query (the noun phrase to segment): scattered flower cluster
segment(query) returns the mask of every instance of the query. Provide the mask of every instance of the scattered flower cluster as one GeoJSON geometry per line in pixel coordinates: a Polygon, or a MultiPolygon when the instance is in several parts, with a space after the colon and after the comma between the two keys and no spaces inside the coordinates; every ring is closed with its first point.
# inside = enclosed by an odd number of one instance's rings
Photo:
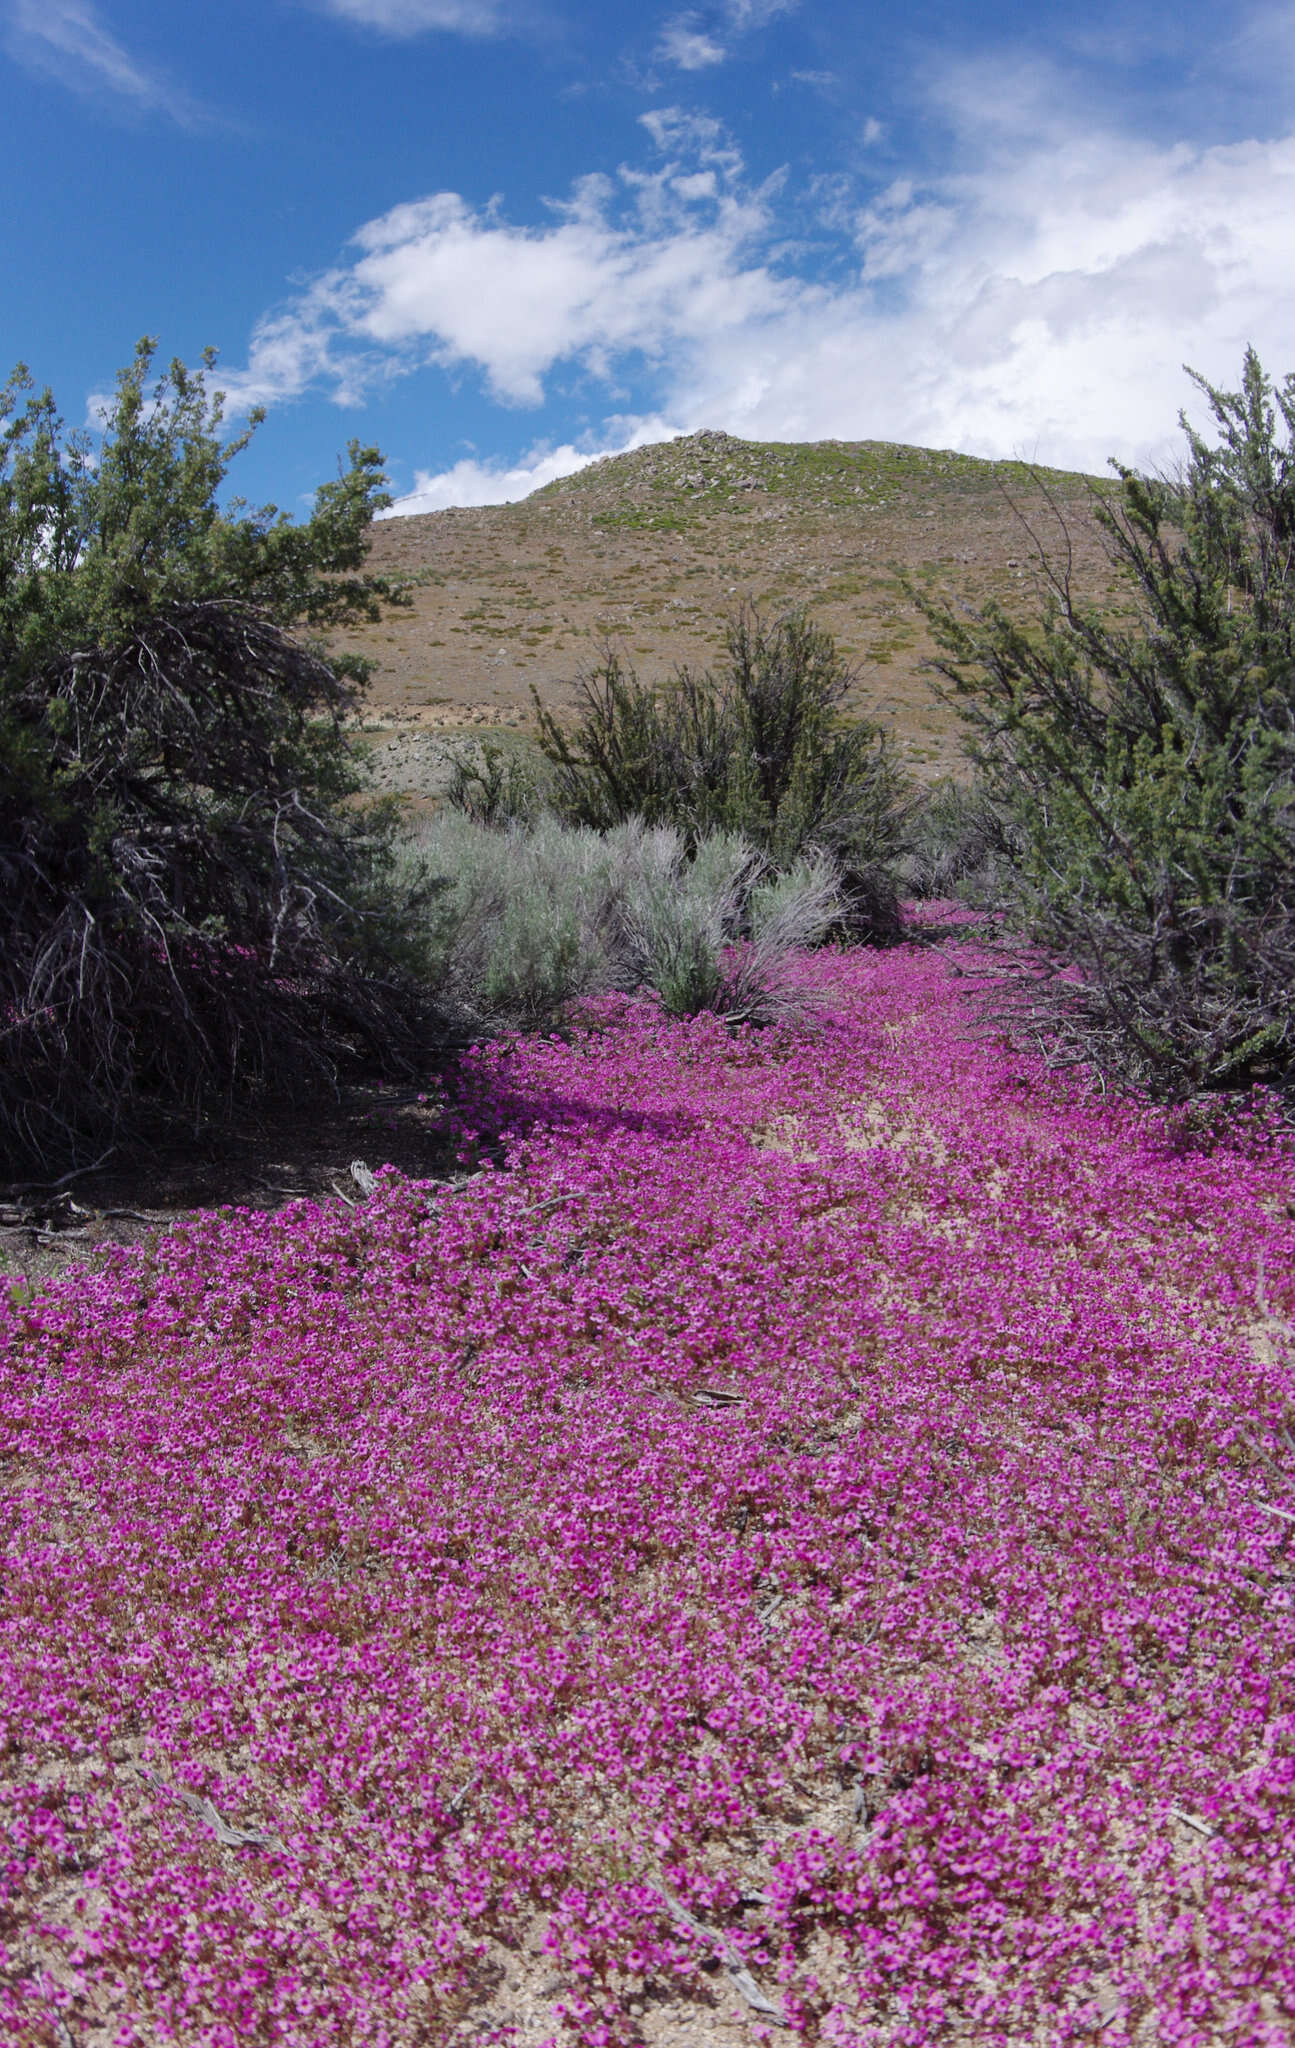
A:
{"type": "Polygon", "coordinates": [[[1163,1113],[1115,1102],[969,1032],[964,980],[926,949],[805,958],[808,1023],[750,1035],[612,999],[571,1040],[522,1040],[472,1056],[454,1105],[466,1165],[500,1159],[450,1191],[383,1173],[369,1202],[208,1217],[0,1309],[0,2035],[17,2043],[384,2048],[457,2039],[684,2042],[727,2014],[748,2037],[852,2044],[1290,2043],[1295,2022],[1295,1224],[1289,1151],[1260,1117],[1225,1142],[1194,1143],[1163,1113]]]}

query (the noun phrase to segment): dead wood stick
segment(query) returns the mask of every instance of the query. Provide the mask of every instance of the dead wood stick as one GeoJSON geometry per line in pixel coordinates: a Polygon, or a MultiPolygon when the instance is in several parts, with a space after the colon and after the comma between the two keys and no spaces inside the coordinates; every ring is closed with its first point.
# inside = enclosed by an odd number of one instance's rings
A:
{"type": "Polygon", "coordinates": [[[454,1813],[480,1782],[480,1772],[470,1777],[460,1789],[448,1802],[447,1809],[448,1813],[454,1813]]]}
{"type": "Polygon", "coordinates": [[[458,1180],[425,1179],[418,1184],[427,1197],[431,1201],[462,1193],[483,1179],[489,1177],[489,1169],[482,1169],[458,1180]]]}
{"type": "Polygon", "coordinates": [[[1266,1277],[1266,1252],[1261,1248],[1258,1255],[1256,1296],[1258,1305],[1265,1320],[1285,1336],[1295,1337],[1295,1324],[1277,1314],[1273,1308],[1267,1292],[1266,1277]]]}
{"type": "Polygon", "coordinates": [[[1187,1810],[1174,1806],[1170,1808],[1171,1814],[1183,1824],[1207,1838],[1215,1838],[1217,1830],[1201,1817],[1187,1810]]]}
{"type": "Polygon", "coordinates": [[[1287,1510],[1265,1501],[1257,1501],[1253,1505],[1270,1515],[1295,1524],[1295,1512],[1287,1510]]]}
{"type": "Polygon", "coordinates": [[[11,1184],[14,1194],[57,1192],[74,1181],[96,1171],[117,1151],[115,1143],[89,1165],[73,1169],[57,1179],[49,1182],[32,1182],[11,1184]]]}
{"type": "Polygon", "coordinates": [[[557,1195],[529,1207],[521,1212],[523,1218],[543,1214],[556,1207],[581,1198],[589,1191],[581,1189],[557,1195]]]}
{"type": "Polygon", "coordinates": [[[169,1783],[147,1767],[135,1765],[137,1772],[156,1788],[169,1793],[210,1828],[217,1841],[223,1846],[234,1848],[246,1846],[283,1849],[278,1838],[258,1829],[243,1829],[232,1826],[223,1819],[211,1800],[169,1783]]]}
{"type": "Polygon", "coordinates": [[[227,1847],[251,1846],[281,1849],[282,1845],[277,1838],[262,1830],[237,1828],[225,1822],[209,1798],[203,1798],[181,1791],[178,1796],[184,1804],[210,1827],[218,1842],[227,1847]]]}
{"type": "Polygon", "coordinates": [[[764,1994],[746,1966],[737,1950],[723,1933],[708,1927],[696,1919],[660,1887],[652,1886],[653,1895],[659,1899],[671,1917],[708,1945],[723,1964],[740,1994],[753,2009],[783,2028],[789,2024],[781,2009],[764,1994]]]}

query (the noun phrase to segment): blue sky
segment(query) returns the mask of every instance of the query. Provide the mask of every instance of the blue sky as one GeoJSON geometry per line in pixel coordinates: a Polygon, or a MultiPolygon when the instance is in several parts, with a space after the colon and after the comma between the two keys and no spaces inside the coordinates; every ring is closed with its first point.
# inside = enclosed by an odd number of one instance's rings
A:
{"type": "Polygon", "coordinates": [[[1295,368],[1295,7],[989,1],[974,9],[935,0],[716,0],[629,9],[583,0],[226,0],[201,8],[139,0],[0,0],[0,157],[5,198],[0,365],[23,359],[80,425],[145,331],[168,359],[216,345],[232,411],[263,402],[269,417],[233,474],[244,494],[300,511],[352,435],[381,446],[405,510],[512,498],[589,457],[706,426],[760,438],[877,437],[1100,469],[1109,454],[1147,465],[1173,458],[1179,407],[1201,413],[1181,364],[1233,385],[1248,341],[1276,375],[1295,368]]]}

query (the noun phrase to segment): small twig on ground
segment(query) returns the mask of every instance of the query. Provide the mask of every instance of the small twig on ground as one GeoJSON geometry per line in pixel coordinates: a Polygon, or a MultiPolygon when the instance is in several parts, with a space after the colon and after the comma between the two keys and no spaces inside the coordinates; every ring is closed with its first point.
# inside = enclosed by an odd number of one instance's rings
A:
{"type": "Polygon", "coordinates": [[[354,1210],[358,1208],[358,1203],[345,1193],[335,1180],[331,1184],[334,1192],[350,1209],[354,1210]]]}
{"type": "Polygon", "coordinates": [[[554,1196],[531,1206],[521,1212],[523,1218],[543,1214],[558,1206],[580,1198],[588,1191],[584,1190],[575,1190],[554,1196]]]}
{"type": "Polygon", "coordinates": [[[447,1810],[451,1814],[456,1812],[460,1806],[480,1782],[480,1773],[469,1778],[456,1794],[448,1801],[447,1810]]]}
{"type": "Polygon", "coordinates": [[[651,1886],[652,1894],[658,1898],[672,1917],[710,1947],[724,1965],[741,1996],[753,2009],[779,2026],[786,2027],[789,2023],[781,2009],[764,1994],[746,1966],[737,1950],[723,1933],[708,1927],[696,1919],[659,1886],[651,1886]]]}
{"type": "Polygon", "coordinates": [[[56,1180],[44,1183],[34,1182],[11,1184],[13,1194],[38,1193],[55,1193],[74,1181],[96,1171],[116,1152],[117,1147],[113,1144],[97,1159],[88,1165],[71,1170],[56,1180]]]}
{"type": "Polygon", "coordinates": [[[282,1850],[282,1845],[278,1838],[258,1829],[244,1829],[232,1826],[223,1819],[211,1800],[169,1783],[147,1767],[136,1764],[134,1769],[157,1789],[168,1793],[208,1826],[219,1843],[230,1848],[249,1846],[282,1850]]]}
{"type": "Polygon", "coordinates": [[[1274,1504],[1264,1501],[1257,1501],[1252,1504],[1261,1511],[1270,1515],[1295,1524],[1295,1512],[1279,1507],[1274,1504]]]}
{"type": "Polygon", "coordinates": [[[490,1169],[481,1169],[476,1172],[456,1181],[425,1180],[420,1184],[431,1200],[462,1193],[475,1184],[489,1176],[490,1169]]]}
{"type": "Polygon", "coordinates": [[[1201,1817],[1187,1810],[1174,1806],[1170,1808],[1171,1814],[1184,1825],[1208,1838],[1214,1838],[1218,1831],[1201,1817]]]}
{"type": "Polygon", "coordinates": [[[1269,1324],[1288,1337],[1295,1337],[1295,1324],[1277,1314],[1273,1308],[1267,1291],[1266,1276],[1266,1250],[1261,1247],[1258,1254],[1257,1269],[1256,1300],[1262,1315],[1269,1324]]]}

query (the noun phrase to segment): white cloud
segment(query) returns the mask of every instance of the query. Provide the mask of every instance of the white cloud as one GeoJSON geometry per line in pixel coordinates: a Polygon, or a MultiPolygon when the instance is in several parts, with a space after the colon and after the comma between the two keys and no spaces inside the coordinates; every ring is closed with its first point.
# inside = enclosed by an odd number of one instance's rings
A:
{"type": "Polygon", "coordinates": [[[475,36],[493,35],[504,25],[504,10],[497,0],[312,0],[317,9],[394,38],[410,38],[432,31],[449,31],[475,36]]]}
{"type": "Polygon", "coordinates": [[[692,156],[703,162],[720,164],[736,175],[742,168],[741,159],[722,124],[713,117],[674,106],[649,111],[638,117],[639,123],[650,136],[658,152],[680,156],[692,156]]]}
{"type": "MultiPolygon", "coordinates": [[[[1009,79],[996,94],[980,75],[951,75],[938,88],[961,170],[928,183],[901,179],[862,205],[834,186],[819,217],[855,262],[810,272],[820,258],[786,236],[776,180],[753,189],[725,131],[708,118],[661,108],[642,118],[659,154],[655,166],[584,179],[544,225],[523,227],[448,192],[394,208],[359,231],[349,258],[258,328],[239,396],[287,396],[313,385],[355,399],[381,379],[428,368],[480,375],[500,402],[539,407],[559,366],[576,366],[623,409],[626,393],[688,432],[704,425],[767,438],[879,437],[1098,469],[1109,454],[1148,465],[1176,454],[1178,406],[1200,413],[1184,360],[1218,383],[1234,380],[1249,342],[1277,375],[1290,368],[1295,318],[1295,136],[1198,147],[1062,125],[1045,82],[1009,79]]],[[[513,471],[476,461],[419,481],[419,491],[519,489],[526,476],[577,452],[540,450],[513,471]]]]}
{"type": "MultiPolygon", "coordinates": [[[[664,24],[655,54],[659,60],[687,72],[704,70],[723,63],[729,54],[725,41],[705,27],[700,16],[693,11],[672,16],[664,24]]],[[[798,4],[798,0],[723,0],[720,9],[724,28],[731,36],[739,36],[762,27],[778,15],[789,12],[798,4]]],[[[831,74],[797,74],[797,77],[820,79],[831,74]]]]}
{"type": "Polygon", "coordinates": [[[665,24],[656,52],[660,59],[686,71],[696,71],[722,63],[727,55],[724,47],[698,28],[696,15],[681,15],[665,24]]]}
{"type": "Polygon", "coordinates": [[[739,33],[762,27],[777,16],[793,11],[799,0],[725,0],[724,12],[730,24],[739,33]]]}
{"type": "Polygon", "coordinates": [[[97,10],[85,0],[9,0],[5,40],[11,55],[27,68],[53,77],[65,86],[80,93],[141,112],[161,112],[184,126],[194,126],[201,118],[199,107],[182,89],[132,56],[105,25],[97,10]]]}
{"type": "Polygon", "coordinates": [[[688,366],[686,404],[678,387],[668,394],[676,416],[756,436],[893,438],[993,455],[1023,453],[1048,462],[1100,470],[1109,454],[1154,466],[1177,452],[1176,410],[1201,408],[1181,366],[1186,360],[1216,382],[1235,381],[1245,344],[1252,341],[1275,373],[1288,369],[1295,296],[1288,252],[1295,234],[1295,139],[1207,148],[1162,147],[1109,135],[1003,153],[991,166],[927,192],[899,185],[858,218],[863,274],[855,284],[828,292],[802,292],[761,334],[741,334],[688,366]]]}
{"type": "Polygon", "coordinates": [[[591,450],[578,449],[569,443],[553,448],[541,443],[514,465],[465,457],[441,472],[417,471],[413,490],[396,498],[386,517],[396,517],[451,508],[515,502],[559,478],[573,474],[599,461],[675,436],[680,430],[656,416],[626,426],[612,444],[591,450]]]}
{"type": "Polygon", "coordinates": [[[647,119],[659,140],[691,144],[691,161],[672,156],[655,173],[584,179],[550,225],[530,229],[510,225],[493,209],[475,210],[455,193],[441,193],[395,207],[357,232],[355,260],[320,277],[298,301],[266,318],[254,333],[248,369],[220,380],[238,406],[289,397],[321,381],[346,402],[382,378],[432,364],[479,369],[500,402],[522,406],[542,403],[545,377],[560,362],[575,362],[601,377],[626,356],[663,364],[676,352],[757,321],[780,303],[785,289],[751,253],[770,225],[765,195],[736,189],[735,160],[715,123],[691,122],[666,110],[647,119]]]}

